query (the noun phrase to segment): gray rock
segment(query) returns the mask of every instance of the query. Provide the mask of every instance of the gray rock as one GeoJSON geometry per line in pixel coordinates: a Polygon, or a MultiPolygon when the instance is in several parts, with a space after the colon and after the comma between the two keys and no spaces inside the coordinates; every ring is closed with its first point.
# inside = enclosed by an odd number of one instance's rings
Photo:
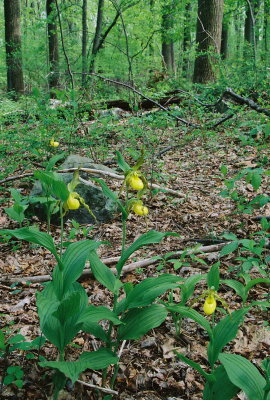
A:
{"type": "MultiPolygon", "coordinates": [[[[98,222],[107,222],[112,220],[117,210],[117,205],[110,199],[105,196],[100,188],[95,184],[87,185],[81,182],[76,188],[76,192],[83,198],[92,211],[97,220],[97,222],[83,206],[76,210],[71,210],[65,215],[65,219],[73,219],[82,224],[94,224],[98,222]]],[[[59,168],[58,170],[82,167],[106,171],[113,173],[117,172],[101,164],[94,163],[92,159],[76,155],[70,155],[59,168]]],[[[41,219],[46,219],[45,209],[39,203],[32,208],[33,212],[41,219]]],[[[42,188],[40,182],[36,181],[29,196],[42,196],[42,188]]],[[[62,173],[61,176],[67,185],[73,178],[73,173],[62,173]]],[[[89,181],[92,178],[86,173],[80,172],[80,176],[84,179],[89,181]]],[[[52,223],[59,223],[59,215],[52,215],[52,223]]]]}

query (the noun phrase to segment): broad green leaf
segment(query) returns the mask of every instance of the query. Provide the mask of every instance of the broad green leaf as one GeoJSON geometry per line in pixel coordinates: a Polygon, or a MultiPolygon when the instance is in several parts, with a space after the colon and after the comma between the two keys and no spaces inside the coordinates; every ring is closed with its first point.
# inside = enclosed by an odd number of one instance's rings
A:
{"type": "Polygon", "coordinates": [[[179,313],[181,317],[189,318],[193,320],[203,327],[207,332],[210,338],[212,337],[212,329],[210,325],[210,324],[206,318],[195,310],[191,308],[179,305],[176,305],[172,306],[166,306],[167,309],[172,312],[175,312],[179,313]]]}
{"type": "Polygon", "coordinates": [[[50,282],[42,292],[37,294],[37,304],[40,321],[41,330],[50,342],[54,344],[59,349],[63,349],[65,345],[69,343],[82,327],[82,325],[79,321],[79,317],[85,308],[88,301],[88,299],[85,291],[79,283],[75,282],[70,288],[61,302],[57,299],[54,286],[54,282],[50,282]]]}
{"type": "Polygon", "coordinates": [[[164,306],[160,304],[152,304],[151,306],[144,308],[132,309],[127,312],[122,320],[123,324],[119,326],[118,333],[118,339],[122,340],[127,339],[138,339],[148,332],[149,330],[159,326],[163,323],[166,318],[168,312],[164,306]]]}
{"type": "Polygon", "coordinates": [[[242,322],[245,315],[248,311],[250,307],[237,310],[223,318],[215,327],[213,330],[213,337],[210,341],[208,348],[208,360],[211,366],[213,367],[218,358],[219,354],[222,350],[224,346],[228,344],[229,342],[235,338],[240,324],[242,322]]]}
{"type": "Polygon", "coordinates": [[[35,227],[30,227],[32,226],[28,227],[27,227],[11,230],[5,229],[7,230],[0,230],[0,235],[3,234],[7,234],[17,238],[18,239],[28,241],[28,242],[38,244],[46,248],[54,255],[57,260],[59,260],[59,259],[52,237],[46,233],[42,232],[41,232],[35,227]]]}
{"type": "Polygon", "coordinates": [[[64,153],[57,154],[52,157],[48,162],[46,168],[46,172],[48,172],[52,170],[55,166],[56,163],[65,157],[67,153],[66,152],[62,152],[64,153]]]}
{"type": "Polygon", "coordinates": [[[181,281],[181,278],[175,275],[169,274],[165,274],[155,278],[148,278],[144,280],[138,284],[131,290],[127,296],[126,303],[126,308],[129,309],[137,307],[143,307],[148,305],[152,303],[156,298],[162,294],[167,290],[179,287],[179,283],[175,283],[181,281]]]}
{"type": "Polygon", "coordinates": [[[245,289],[248,296],[248,294],[249,290],[254,286],[260,283],[263,283],[270,284],[270,279],[266,278],[257,278],[255,279],[254,279],[248,282],[245,289]]]}
{"type": "Polygon", "coordinates": [[[233,384],[242,389],[247,396],[249,400],[264,400],[264,388],[266,384],[265,380],[256,367],[249,361],[243,357],[239,355],[233,354],[227,354],[223,353],[219,355],[219,359],[223,365],[227,373],[229,378],[233,384]]]}
{"type": "Polygon", "coordinates": [[[171,236],[180,236],[176,233],[169,232],[167,233],[163,233],[152,230],[142,235],[129,247],[125,250],[116,266],[116,268],[119,274],[120,274],[125,263],[132,254],[140,248],[147,245],[158,243],[165,237],[170,235],[171,236]]]}
{"type": "Polygon", "coordinates": [[[86,309],[84,311],[79,318],[79,322],[86,324],[89,322],[91,323],[96,322],[98,322],[102,320],[108,320],[112,322],[116,325],[118,325],[122,323],[114,312],[107,308],[103,306],[98,306],[88,305],[86,309]]]}
{"type": "Polygon", "coordinates": [[[110,340],[108,337],[107,333],[97,322],[93,322],[86,320],[83,324],[82,330],[87,333],[89,333],[106,343],[110,340]]]}
{"type": "Polygon", "coordinates": [[[194,291],[195,287],[196,284],[203,279],[205,279],[206,274],[195,274],[186,279],[184,283],[180,285],[181,289],[181,305],[184,306],[185,304],[189,299],[192,295],[194,291]]]}
{"type": "Polygon", "coordinates": [[[2,330],[0,330],[0,350],[4,350],[6,348],[5,341],[5,336],[2,330]]]}
{"type": "Polygon", "coordinates": [[[213,380],[213,375],[211,374],[206,373],[199,364],[193,361],[186,357],[182,354],[175,351],[175,353],[180,360],[181,360],[193,368],[198,372],[208,381],[212,382],[213,380]]]}
{"type": "Polygon", "coordinates": [[[259,188],[261,184],[262,179],[261,174],[257,173],[258,172],[254,172],[252,175],[251,180],[251,184],[254,190],[257,191],[259,188]]]}
{"type": "Polygon", "coordinates": [[[223,175],[226,176],[228,172],[228,167],[224,165],[221,165],[220,170],[223,175]]]}
{"type": "Polygon", "coordinates": [[[103,180],[101,179],[91,177],[91,179],[98,183],[101,187],[104,194],[106,196],[118,205],[118,206],[121,211],[123,218],[126,219],[128,215],[127,211],[126,210],[123,206],[122,203],[114,192],[109,189],[109,188],[103,180]]]}
{"type": "Polygon", "coordinates": [[[208,399],[217,400],[230,400],[234,398],[239,391],[239,388],[232,383],[229,378],[224,367],[222,365],[216,368],[212,374],[215,378],[215,382],[211,385],[207,381],[203,393],[203,400],[210,400],[208,399]]]}
{"type": "Polygon", "coordinates": [[[71,285],[74,282],[80,277],[84,267],[86,261],[89,257],[90,252],[96,249],[100,246],[101,242],[98,242],[90,240],[84,240],[79,242],[73,243],[69,245],[63,256],[62,261],[64,267],[63,271],[63,275],[64,285],[67,286],[71,285]]]}
{"type": "Polygon", "coordinates": [[[72,383],[75,383],[79,376],[81,372],[87,369],[92,369],[96,370],[105,368],[112,364],[117,364],[118,359],[113,353],[106,349],[102,348],[94,352],[84,352],[78,361],[71,362],[65,361],[50,361],[40,362],[39,365],[43,367],[48,367],[56,369],[66,376],[67,378],[71,379],[72,383]]]}
{"type": "Polygon", "coordinates": [[[214,263],[207,275],[207,282],[208,288],[210,288],[215,287],[213,288],[217,291],[219,288],[220,279],[220,275],[219,270],[220,262],[214,263]]]}
{"type": "Polygon", "coordinates": [[[53,194],[63,202],[67,200],[69,196],[69,192],[67,187],[61,176],[54,172],[35,171],[34,174],[35,178],[39,180],[50,188],[51,192],[51,193],[48,194],[53,194]]]}
{"type": "Polygon", "coordinates": [[[123,172],[126,173],[131,170],[131,168],[128,163],[124,160],[124,158],[120,152],[118,151],[116,151],[117,157],[117,163],[123,172]]]}
{"type": "Polygon", "coordinates": [[[91,269],[95,277],[100,283],[106,287],[113,293],[115,292],[115,288],[117,287],[117,280],[115,276],[111,270],[102,262],[98,256],[95,251],[91,251],[90,255],[89,256],[91,269]]]}
{"type": "Polygon", "coordinates": [[[220,257],[230,254],[235,251],[238,247],[239,246],[239,242],[237,241],[233,241],[235,242],[232,242],[226,245],[221,249],[220,253],[220,257]]]}
{"type": "Polygon", "coordinates": [[[236,280],[232,279],[228,279],[226,280],[222,280],[221,283],[226,285],[232,288],[242,299],[244,302],[245,296],[245,286],[240,282],[236,280]]]}
{"type": "Polygon", "coordinates": [[[11,188],[10,191],[12,198],[16,201],[14,202],[20,203],[22,199],[22,197],[20,193],[17,189],[13,188],[11,188]]]}

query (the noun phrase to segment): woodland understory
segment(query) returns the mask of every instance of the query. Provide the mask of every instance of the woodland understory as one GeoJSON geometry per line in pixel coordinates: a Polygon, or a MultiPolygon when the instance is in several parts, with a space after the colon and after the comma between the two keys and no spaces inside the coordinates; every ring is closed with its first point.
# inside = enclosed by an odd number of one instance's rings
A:
{"type": "MultiPolygon", "coordinates": [[[[206,274],[214,263],[220,262],[220,278],[224,280],[237,279],[242,282],[243,263],[253,257],[247,248],[219,252],[233,240],[258,240],[263,216],[270,216],[269,201],[262,205],[249,205],[257,195],[269,195],[269,175],[261,172],[269,170],[269,146],[270,128],[267,115],[251,109],[249,105],[232,105],[233,115],[229,120],[193,100],[190,104],[188,100],[183,100],[185,109],[184,120],[192,121],[193,127],[183,124],[164,110],[157,108],[139,114],[116,110],[104,113],[97,111],[91,120],[73,121],[72,132],[60,126],[56,137],[60,145],[54,149],[48,144],[51,137],[51,127],[57,121],[68,125],[69,121],[61,119],[65,109],[55,110],[51,122],[46,121],[46,112],[38,119],[23,112],[17,120],[13,113],[2,116],[5,127],[1,134],[1,200],[0,223],[1,229],[16,229],[20,226],[3,211],[15,203],[10,197],[10,189],[15,187],[23,197],[29,195],[34,179],[32,175],[34,170],[43,170],[50,158],[63,152],[87,156],[116,170],[117,175],[121,175],[115,156],[118,150],[130,165],[134,165],[141,154],[141,149],[145,148],[145,161],[141,168],[150,188],[143,197],[150,213],[144,218],[131,212],[127,221],[127,246],[147,231],[176,232],[178,236],[167,236],[160,243],[141,248],[126,262],[131,267],[123,270],[123,282],[136,284],[150,277],[156,277],[163,273],[171,273],[185,279],[197,274],[206,274]],[[245,174],[235,181],[238,197],[231,195],[230,186],[225,184],[247,169],[250,177],[245,174]],[[148,265],[133,263],[150,258],[148,265]],[[161,189],[151,189],[151,184],[158,184],[161,189]],[[192,254],[183,251],[196,248],[192,254]],[[211,128],[216,122],[222,121],[218,126],[211,128]],[[220,194],[228,188],[227,196],[220,194]]],[[[175,350],[208,370],[206,347],[209,340],[206,331],[192,319],[184,317],[180,333],[176,336],[174,321],[170,313],[160,326],[149,331],[140,340],[125,340],[121,349],[119,368],[114,387],[114,398],[150,400],[161,399],[201,400],[205,381],[197,371],[175,356],[175,350]]],[[[50,275],[56,261],[47,249],[11,237],[2,241],[0,262],[1,276],[1,328],[8,339],[20,333],[28,343],[41,334],[36,305],[36,293],[42,290],[45,279],[37,277],[50,275]]],[[[17,387],[15,382],[2,386],[2,399],[48,399],[52,392],[52,370],[39,365],[40,360],[58,360],[58,350],[47,341],[42,346],[31,350],[14,349],[6,358],[2,356],[1,371],[4,380],[8,366],[19,366],[23,371],[23,387],[17,387]]],[[[253,307],[248,310],[235,338],[229,342],[223,351],[243,356],[261,370],[261,363],[269,354],[270,339],[269,324],[269,312],[266,307],[253,307]]],[[[119,212],[112,222],[88,226],[78,226],[69,220],[65,223],[64,240],[74,241],[85,238],[108,242],[99,247],[98,254],[103,261],[120,256],[122,228],[119,212]]],[[[102,386],[102,371],[85,370],[74,385],[69,380],[58,397],[62,399],[104,399],[105,393],[87,385],[102,386]]],[[[88,295],[91,305],[113,307],[113,295],[92,276],[89,270],[80,280],[88,295]]],[[[96,351],[102,342],[90,334],[81,331],[66,348],[65,359],[71,361],[76,360],[82,351],[96,351]]],[[[263,252],[266,262],[266,269],[255,262],[245,269],[251,279],[269,278],[269,226],[265,232],[266,242],[263,252]]],[[[231,287],[221,284],[218,293],[232,311],[241,308],[242,300],[231,287]]],[[[249,290],[248,303],[266,301],[269,284],[260,282],[249,290]]],[[[207,286],[205,280],[198,283],[188,305],[201,313],[204,299],[200,297],[207,286]]],[[[112,191],[119,191],[123,180],[102,176],[112,191]]],[[[22,226],[38,224],[41,231],[46,232],[46,224],[33,216],[23,221],[22,226]]],[[[51,234],[59,246],[60,226],[51,224],[51,234]]],[[[177,288],[173,293],[173,302],[178,305],[182,293],[177,288]]],[[[220,307],[216,313],[216,322],[227,313],[220,307]]],[[[179,115],[179,106],[171,105],[170,112],[179,115]]],[[[166,302],[170,294],[167,290],[159,299],[166,302]]],[[[241,390],[234,399],[247,399],[241,390]]],[[[107,263],[111,269],[116,265],[114,261],[107,263]]],[[[109,378],[113,372],[112,366],[108,371],[109,378]]]]}

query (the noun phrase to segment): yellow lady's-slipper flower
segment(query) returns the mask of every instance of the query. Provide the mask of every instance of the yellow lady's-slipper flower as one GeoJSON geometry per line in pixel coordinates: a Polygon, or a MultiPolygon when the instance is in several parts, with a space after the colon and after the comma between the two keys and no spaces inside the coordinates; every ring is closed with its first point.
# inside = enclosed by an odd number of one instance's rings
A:
{"type": "Polygon", "coordinates": [[[217,304],[214,296],[212,295],[208,295],[210,296],[206,297],[203,307],[203,310],[206,315],[210,315],[213,314],[216,308],[217,304]]]}
{"type": "Polygon", "coordinates": [[[135,171],[134,174],[133,172],[129,178],[128,176],[127,182],[128,186],[129,186],[133,189],[137,191],[139,191],[143,189],[144,188],[144,184],[142,180],[135,171]]]}
{"type": "Polygon", "coordinates": [[[148,215],[149,211],[147,207],[142,205],[142,204],[138,202],[139,203],[134,203],[133,208],[132,206],[132,210],[133,210],[135,214],[142,216],[144,216],[148,215]]]}
{"type": "Polygon", "coordinates": [[[50,141],[50,146],[53,147],[58,147],[59,146],[59,142],[58,141],[54,141],[54,139],[53,137],[50,141]]]}
{"type": "Polygon", "coordinates": [[[66,202],[66,207],[70,210],[75,210],[79,208],[80,207],[80,203],[78,199],[75,197],[76,195],[75,191],[74,193],[70,193],[70,194],[66,202]]]}

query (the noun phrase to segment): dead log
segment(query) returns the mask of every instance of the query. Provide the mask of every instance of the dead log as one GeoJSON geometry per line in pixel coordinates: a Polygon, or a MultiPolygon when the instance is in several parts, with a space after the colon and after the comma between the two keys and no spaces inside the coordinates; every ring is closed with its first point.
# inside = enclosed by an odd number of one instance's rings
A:
{"type": "MultiPolygon", "coordinates": [[[[23,283],[25,282],[40,283],[52,280],[50,275],[40,275],[36,276],[14,277],[10,278],[7,276],[3,276],[0,280],[1,284],[11,284],[16,282],[23,283]]],[[[208,254],[211,253],[220,251],[228,242],[207,246],[203,246],[198,248],[193,249],[189,249],[187,254],[200,254],[200,258],[207,258],[208,254]]],[[[160,260],[155,258],[149,258],[134,262],[129,264],[123,267],[122,271],[122,275],[135,270],[138,268],[144,268],[148,266],[158,264],[160,260]]],[[[116,264],[119,261],[120,257],[112,257],[112,258],[100,260],[106,265],[116,264]]],[[[81,279],[89,277],[94,277],[90,268],[85,268],[80,278],[81,279]]],[[[179,257],[183,254],[183,250],[175,252],[171,256],[171,258],[175,258],[179,257]]],[[[114,274],[118,274],[116,268],[111,268],[111,270],[114,274]]],[[[200,265],[200,268],[208,269],[208,266],[200,265]]]]}
{"type": "Polygon", "coordinates": [[[231,88],[226,88],[225,92],[223,94],[223,98],[224,96],[228,97],[228,96],[235,100],[238,104],[244,105],[248,105],[248,106],[256,111],[256,112],[266,114],[264,115],[270,116],[270,110],[266,109],[265,109],[261,107],[251,99],[243,97],[234,92],[231,88]]]}

